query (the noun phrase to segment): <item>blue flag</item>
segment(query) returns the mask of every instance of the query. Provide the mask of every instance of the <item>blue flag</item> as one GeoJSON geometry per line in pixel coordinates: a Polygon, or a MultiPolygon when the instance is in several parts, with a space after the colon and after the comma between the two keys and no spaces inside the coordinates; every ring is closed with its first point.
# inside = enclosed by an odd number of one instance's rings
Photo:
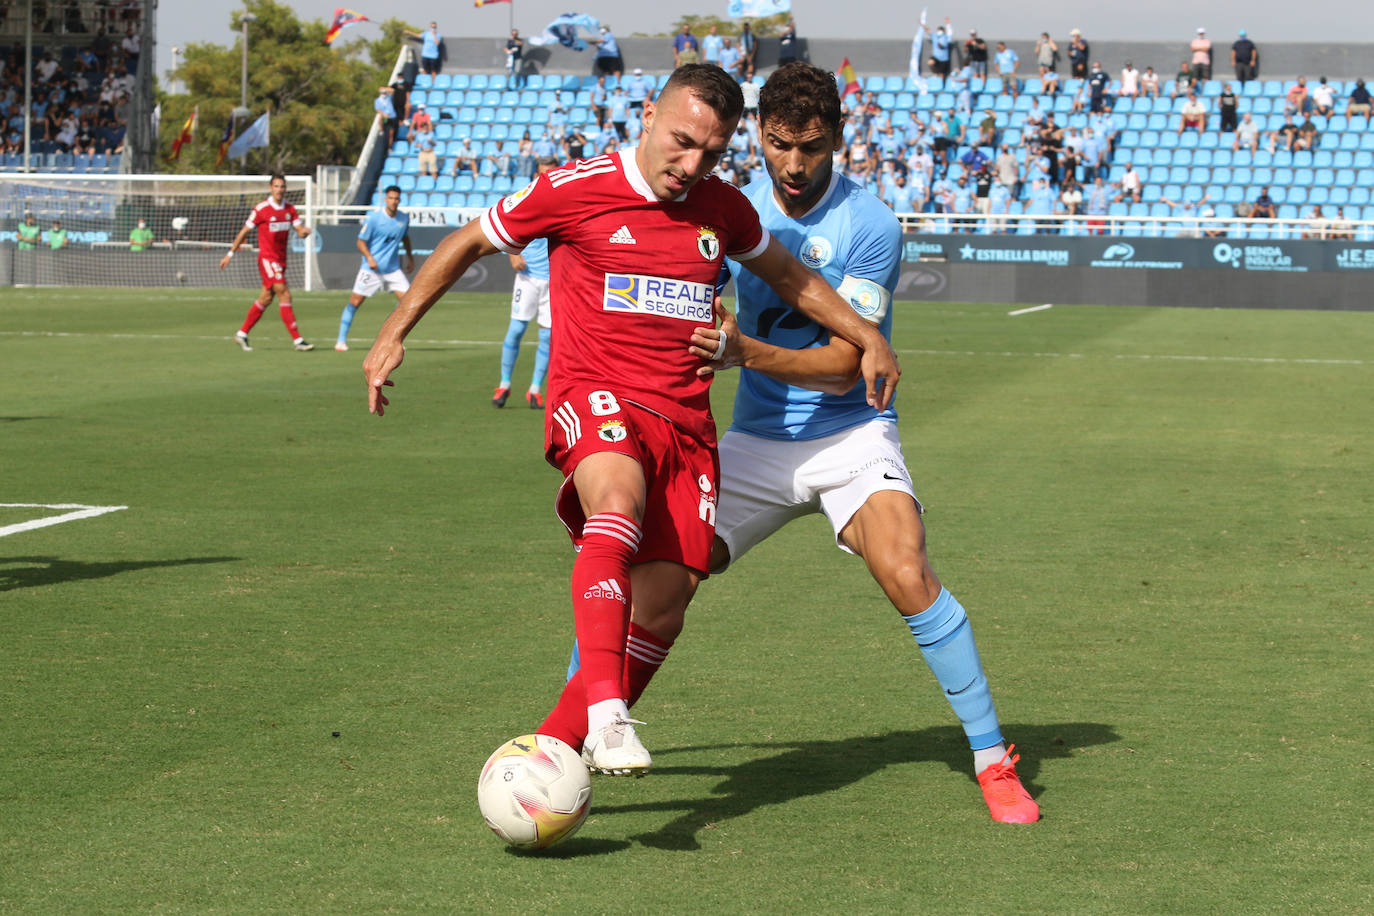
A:
{"type": "Polygon", "coordinates": [[[258,119],[233,142],[229,149],[229,158],[239,158],[246,154],[252,148],[269,146],[270,136],[270,113],[266,112],[258,119]]]}
{"type": "Polygon", "coordinates": [[[589,15],[569,12],[558,17],[545,27],[542,35],[529,37],[529,44],[539,46],[553,44],[560,44],[576,51],[584,51],[588,45],[577,35],[579,27],[589,33],[594,34],[598,31],[600,24],[598,19],[589,15]]]}
{"type": "Polygon", "coordinates": [[[727,13],[728,18],[763,18],[791,11],[791,0],[728,0],[727,13]]]}
{"type": "Polygon", "coordinates": [[[909,64],[909,81],[918,92],[924,93],[928,88],[926,80],[922,76],[922,53],[927,31],[927,10],[923,8],[919,22],[919,26],[913,39],[909,64]]]}

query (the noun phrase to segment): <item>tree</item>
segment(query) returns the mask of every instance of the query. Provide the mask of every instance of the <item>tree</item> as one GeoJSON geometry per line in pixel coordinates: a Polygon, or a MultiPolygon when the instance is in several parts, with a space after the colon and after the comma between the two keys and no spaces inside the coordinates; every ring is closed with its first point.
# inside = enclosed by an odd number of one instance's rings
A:
{"type": "Polygon", "coordinates": [[[164,169],[178,173],[261,172],[312,173],[319,164],[350,164],[355,161],[374,119],[372,100],[391,72],[407,23],[391,18],[380,24],[384,35],[376,40],[358,39],[331,47],[323,43],[328,24],[318,20],[302,23],[291,8],[275,0],[246,0],[246,9],[232,13],[229,27],[240,32],[242,12],[250,12],[258,18],[249,25],[247,105],[253,113],[237,125],[240,133],[267,109],[271,112],[271,144],[265,150],[257,148],[241,159],[227,161],[217,170],[214,165],[225,127],[240,100],[241,38],[229,49],[209,42],[188,45],[184,62],[173,74],[188,90],[180,95],[161,94],[161,161],[164,169]],[[199,127],[193,142],[184,146],[176,162],[165,161],[181,125],[195,106],[199,106],[199,127]]]}
{"type": "Polygon", "coordinates": [[[700,36],[706,34],[712,25],[716,26],[720,36],[739,37],[743,21],[749,21],[754,35],[760,38],[781,34],[791,14],[787,13],[780,13],[773,16],[747,20],[739,20],[711,15],[683,15],[674,24],[673,34],[679,32],[683,24],[687,24],[694,35],[700,36]]]}

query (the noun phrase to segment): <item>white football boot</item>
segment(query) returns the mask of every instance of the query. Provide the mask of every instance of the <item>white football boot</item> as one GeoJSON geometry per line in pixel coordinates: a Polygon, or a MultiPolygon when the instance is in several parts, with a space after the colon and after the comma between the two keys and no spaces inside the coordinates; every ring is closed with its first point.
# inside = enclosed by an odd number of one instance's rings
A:
{"type": "Polygon", "coordinates": [[[640,721],[618,717],[609,724],[588,736],[584,743],[582,758],[590,770],[610,775],[624,776],[629,775],[638,777],[646,774],[652,766],[651,756],[640,741],[634,728],[635,724],[646,724],[640,721]]]}

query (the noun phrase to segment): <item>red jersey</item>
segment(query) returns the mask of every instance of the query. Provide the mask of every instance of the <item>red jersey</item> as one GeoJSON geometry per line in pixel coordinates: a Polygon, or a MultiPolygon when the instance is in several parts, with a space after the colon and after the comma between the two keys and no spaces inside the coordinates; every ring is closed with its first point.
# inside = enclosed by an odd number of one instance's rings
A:
{"type": "Polygon", "coordinates": [[[708,394],[710,380],[695,375],[701,361],[688,352],[693,328],[714,325],[712,303],[724,256],[746,261],[762,253],[771,239],[751,204],[736,188],[714,177],[704,178],[677,199],[665,201],[655,197],[629,149],[550,170],[525,188],[503,199],[481,215],[481,226],[488,239],[505,253],[517,253],[536,237],[549,239],[554,340],[549,371],[549,404],[558,403],[561,389],[588,384],[606,384],[622,397],[665,416],[683,430],[712,446],[716,441],[708,394]]]}
{"type": "Polygon", "coordinates": [[[259,259],[273,261],[284,265],[287,257],[288,237],[291,228],[302,223],[294,205],[285,199],[279,207],[269,197],[253,209],[244,225],[258,230],[258,239],[259,259]]]}

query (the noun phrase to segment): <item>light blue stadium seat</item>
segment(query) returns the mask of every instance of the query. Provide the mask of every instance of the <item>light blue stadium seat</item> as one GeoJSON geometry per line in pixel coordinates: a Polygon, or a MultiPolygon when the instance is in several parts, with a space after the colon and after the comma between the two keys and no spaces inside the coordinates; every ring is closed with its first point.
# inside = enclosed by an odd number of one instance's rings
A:
{"type": "Polygon", "coordinates": [[[1200,144],[1200,136],[1195,130],[1188,130],[1178,137],[1180,149],[1194,149],[1200,144]]]}
{"type": "Polygon", "coordinates": [[[1188,173],[1188,181],[1191,186],[1201,187],[1210,182],[1210,168],[1203,166],[1193,166],[1188,173]]]}
{"type": "Polygon", "coordinates": [[[1162,191],[1162,196],[1171,200],[1177,201],[1181,199],[1183,195],[1183,187],[1179,184],[1164,184],[1162,191]]]}
{"type": "Polygon", "coordinates": [[[1273,169],[1268,167],[1260,166],[1253,169],[1253,179],[1255,183],[1264,186],[1273,184],[1273,169]]]}
{"type": "Polygon", "coordinates": [[[1287,190],[1287,202],[1299,206],[1305,203],[1316,204],[1324,204],[1328,201],[1329,195],[1328,189],[1323,187],[1316,187],[1308,188],[1294,187],[1287,190]]]}
{"type": "Polygon", "coordinates": [[[1213,164],[1214,155],[1214,151],[1210,149],[1200,149],[1192,152],[1192,165],[1204,165],[1209,166],[1213,164]]]}
{"type": "Polygon", "coordinates": [[[544,75],[537,73],[526,75],[524,86],[524,91],[538,90],[542,88],[544,83],[544,75]]]}
{"type": "Polygon", "coordinates": [[[1339,149],[1351,151],[1361,148],[1362,142],[1362,138],[1360,134],[1351,132],[1347,132],[1340,135],[1339,149]]]}
{"type": "Polygon", "coordinates": [[[1161,187],[1154,184],[1146,183],[1142,191],[1142,200],[1147,203],[1154,203],[1160,201],[1163,195],[1161,187]]]}
{"type": "Polygon", "coordinates": [[[1330,204],[1339,206],[1349,203],[1350,197],[1350,189],[1342,186],[1333,187],[1329,192],[1328,199],[1330,204]]]}
{"type": "Polygon", "coordinates": [[[450,175],[440,175],[436,181],[434,188],[437,191],[442,191],[446,192],[452,190],[454,186],[454,177],[450,175]]]}
{"type": "Polygon", "coordinates": [[[1341,168],[1335,170],[1333,186],[1346,187],[1354,186],[1355,181],[1355,170],[1352,168],[1341,168]]]}
{"type": "Polygon", "coordinates": [[[433,76],[433,88],[438,89],[447,89],[452,86],[453,78],[450,74],[441,73],[433,76]]]}
{"type": "Polygon", "coordinates": [[[1317,167],[1326,167],[1347,168],[1354,166],[1354,158],[1358,151],[1341,150],[1335,151],[1317,150],[1314,155],[1313,164],[1317,167]]]}
{"type": "Polygon", "coordinates": [[[1160,133],[1159,146],[1169,149],[1176,149],[1179,145],[1179,136],[1175,133],[1166,131],[1160,133]]]}
{"type": "Polygon", "coordinates": [[[1326,130],[1330,132],[1343,132],[1351,129],[1348,119],[1345,115],[1335,114],[1328,119],[1326,126],[1326,130]]]}
{"type": "Polygon", "coordinates": [[[1042,83],[1039,77],[1030,77],[1023,80],[1022,91],[1023,95],[1035,96],[1040,95],[1043,89],[1042,83]]]}
{"type": "Polygon", "coordinates": [[[1214,165],[1211,170],[1211,180],[1218,184],[1225,185],[1230,184],[1232,180],[1232,172],[1230,168],[1226,166],[1216,166],[1214,165]]]}
{"type": "Polygon", "coordinates": [[[457,176],[454,181],[454,191],[463,192],[471,191],[474,186],[474,177],[469,173],[466,172],[457,176]]]}
{"type": "Polygon", "coordinates": [[[1275,167],[1272,181],[1273,179],[1273,184],[1285,186],[1294,184],[1295,172],[1293,168],[1279,167],[1275,167]]]}
{"type": "Polygon", "coordinates": [[[403,174],[394,182],[400,187],[403,192],[411,192],[415,190],[417,179],[416,174],[403,174]]]}
{"type": "Polygon", "coordinates": [[[1187,166],[1192,165],[1195,157],[1194,150],[1187,148],[1181,148],[1172,151],[1171,165],[1187,166]]]}
{"type": "Polygon", "coordinates": [[[1160,136],[1158,132],[1154,130],[1148,130],[1140,132],[1139,146],[1146,148],[1154,148],[1158,146],[1160,136]]]}
{"type": "MultiPolygon", "coordinates": [[[[1266,115],[1274,112],[1274,101],[1270,98],[1264,97],[1260,97],[1255,99],[1251,105],[1250,110],[1251,116],[1266,115]]],[[[1279,112],[1282,113],[1282,105],[1279,106],[1279,112]]]]}
{"type": "Polygon", "coordinates": [[[1169,174],[1169,167],[1164,165],[1152,166],[1146,171],[1142,169],[1143,174],[1143,180],[1152,184],[1162,184],[1167,183],[1169,174]]]}
{"type": "Polygon", "coordinates": [[[1169,116],[1161,113],[1153,113],[1148,116],[1147,125],[1147,129],[1158,131],[1164,131],[1168,129],[1169,116]]]}
{"type": "Polygon", "coordinates": [[[1169,205],[1162,202],[1150,203],[1149,215],[1153,217],[1168,217],[1172,215],[1172,209],[1169,205]]]}
{"type": "Polygon", "coordinates": [[[493,184],[492,176],[487,175],[479,175],[474,180],[473,191],[481,193],[486,193],[491,191],[493,184]]]}
{"type": "Polygon", "coordinates": [[[419,175],[416,180],[416,191],[421,192],[428,192],[434,189],[436,182],[436,178],[426,175],[419,175]]]}
{"type": "Polygon", "coordinates": [[[1223,200],[1230,204],[1235,204],[1244,200],[1245,190],[1240,184],[1233,184],[1226,187],[1223,200]]]}
{"type": "Polygon", "coordinates": [[[429,206],[429,195],[426,193],[418,192],[408,195],[408,206],[415,208],[425,207],[429,206]]]}
{"type": "Polygon", "coordinates": [[[1253,184],[1253,172],[1251,167],[1245,166],[1238,166],[1233,169],[1233,181],[1237,184],[1244,186],[1248,186],[1253,184]]]}
{"type": "Polygon", "coordinates": [[[507,81],[507,76],[504,72],[500,74],[493,74],[488,76],[487,88],[494,90],[501,91],[508,88],[507,81]]]}
{"type": "Polygon", "coordinates": [[[422,72],[416,75],[412,88],[412,97],[415,92],[428,89],[433,87],[433,81],[430,75],[422,72]]]}
{"type": "Polygon", "coordinates": [[[1216,133],[1209,131],[1198,138],[1198,146],[1202,149],[1215,149],[1221,145],[1221,137],[1216,133]]]}
{"type": "Polygon", "coordinates": [[[1349,196],[1349,203],[1353,206],[1364,206],[1370,204],[1372,197],[1372,193],[1370,187],[1358,186],[1350,189],[1349,196]]]}
{"type": "Polygon", "coordinates": [[[1265,149],[1261,149],[1252,155],[1253,160],[1252,165],[1256,167],[1271,166],[1274,160],[1274,155],[1265,149]]]}
{"type": "Polygon", "coordinates": [[[470,78],[468,74],[464,73],[450,75],[449,89],[467,89],[470,84],[470,78]]]}
{"type": "Polygon", "coordinates": [[[1314,174],[1312,182],[1313,186],[1320,186],[1329,187],[1336,182],[1334,170],[1327,168],[1313,170],[1314,174]]]}
{"type": "Polygon", "coordinates": [[[471,75],[468,79],[466,88],[482,90],[486,89],[488,85],[488,76],[485,74],[478,73],[471,75]]]}
{"type": "Polygon", "coordinates": [[[1200,201],[1204,194],[1204,188],[1200,185],[1194,185],[1190,184],[1184,188],[1183,201],[1186,203],[1196,203],[1200,201]]]}
{"type": "Polygon", "coordinates": [[[1270,97],[1276,97],[1283,98],[1285,94],[1284,82],[1277,80],[1265,80],[1264,83],[1263,95],[1270,97]]]}
{"type": "Polygon", "coordinates": [[[890,75],[884,78],[884,91],[895,93],[903,90],[905,83],[905,78],[900,76],[890,75]]]}
{"type": "Polygon", "coordinates": [[[1233,151],[1228,148],[1219,148],[1213,152],[1213,158],[1212,162],[1213,166],[1222,165],[1228,166],[1232,164],[1234,155],[1233,151]]]}

